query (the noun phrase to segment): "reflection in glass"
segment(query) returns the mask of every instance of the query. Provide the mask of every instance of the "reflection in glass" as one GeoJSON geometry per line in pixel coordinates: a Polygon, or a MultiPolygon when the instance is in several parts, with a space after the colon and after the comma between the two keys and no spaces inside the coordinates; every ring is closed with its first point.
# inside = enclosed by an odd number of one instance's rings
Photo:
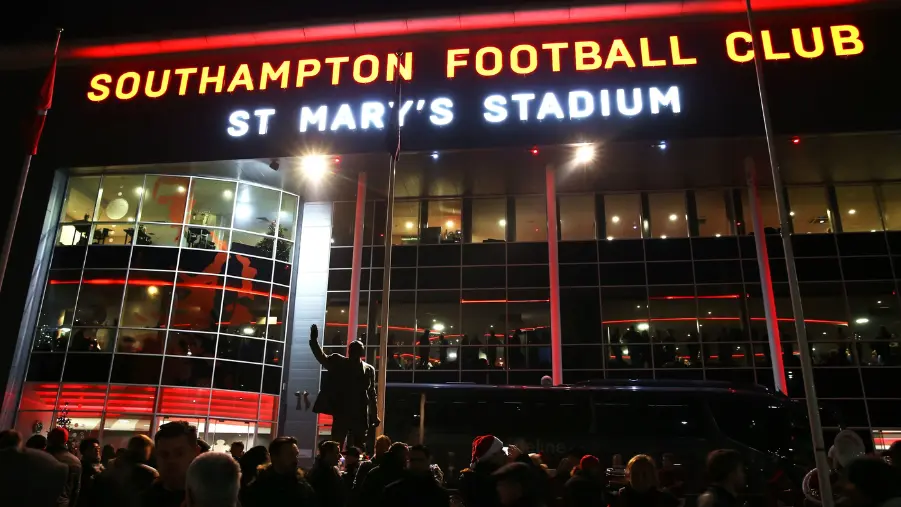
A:
{"type": "Polygon", "coordinates": [[[223,282],[222,277],[205,275],[195,275],[184,273],[178,273],[173,299],[171,327],[184,330],[206,331],[217,332],[223,294],[223,282]]]}
{"type": "Polygon", "coordinates": [[[279,224],[278,237],[293,241],[295,234],[295,230],[297,226],[297,219],[298,197],[287,193],[282,193],[279,215],[279,224]]]}
{"type": "Polygon", "coordinates": [[[883,229],[876,200],[876,195],[872,186],[836,186],[835,188],[842,228],[842,232],[875,232],[883,229]]]}
{"type": "MultiPolygon", "coordinates": [[[[178,246],[182,235],[182,227],[173,225],[147,224],[140,224],[138,227],[138,237],[135,244],[139,245],[170,246],[178,246]]],[[[134,228],[126,229],[126,233],[134,234],[134,228]]]]}
{"type": "Polygon", "coordinates": [[[832,232],[831,215],[827,201],[825,187],[788,187],[788,196],[793,229],[795,234],[817,233],[827,233],[832,232]]]}
{"type": "Polygon", "coordinates": [[[187,200],[187,189],[189,185],[189,178],[174,176],[147,176],[145,183],[146,187],[139,220],[145,222],[183,223],[185,208],[187,200]]]}
{"type": "Polygon", "coordinates": [[[83,246],[88,244],[88,239],[90,235],[92,227],[89,223],[83,223],[79,224],[69,224],[61,225],[58,231],[56,243],[57,246],[83,246]]]}
{"type": "Polygon", "coordinates": [[[233,252],[268,258],[273,258],[273,248],[275,244],[275,238],[253,234],[245,232],[232,231],[232,241],[230,250],[233,252]]]}
{"type": "Polygon", "coordinates": [[[507,225],[506,212],[506,200],[502,198],[495,199],[472,199],[472,243],[493,242],[503,242],[506,238],[506,229],[507,225]]]}
{"type": "Polygon", "coordinates": [[[134,224],[125,223],[119,224],[96,224],[93,229],[91,244],[96,245],[129,245],[133,242],[134,228],[134,224]]]}
{"type": "Polygon", "coordinates": [[[206,357],[213,358],[216,351],[217,339],[215,334],[180,332],[170,332],[166,342],[166,355],[184,356],[201,358],[206,357]]]}
{"type": "Polygon", "coordinates": [[[650,217],[651,237],[659,238],[678,237],[686,237],[688,233],[684,193],[653,193],[649,195],[650,217]]]}
{"type": "Polygon", "coordinates": [[[612,194],[604,196],[607,239],[642,238],[641,217],[641,203],[639,194],[612,194]]]}
{"type": "Polygon", "coordinates": [[[646,288],[604,288],[601,292],[601,305],[604,319],[603,324],[604,340],[609,348],[607,368],[644,368],[649,366],[651,360],[649,346],[643,345],[650,341],[649,328],[650,330],[647,293],[646,288]]]}
{"type": "MultiPolygon", "coordinates": [[[[758,187],[759,204],[762,220],[761,226],[764,230],[764,234],[778,234],[781,228],[778,212],[778,208],[775,197],[775,193],[772,188],[764,187],[758,187]]],[[[753,235],[752,205],[746,200],[750,198],[747,193],[743,193],[742,220],[745,225],[745,230],[747,235],[753,235]]]]}
{"type": "Polygon", "coordinates": [[[704,190],[695,192],[695,199],[698,223],[698,232],[700,237],[718,237],[727,235],[731,235],[731,228],[726,206],[728,197],[727,191],[719,190],[704,190]]]}
{"type": "Polygon", "coordinates": [[[113,222],[117,221],[134,222],[144,191],[144,176],[104,176],[97,205],[96,215],[94,220],[100,222],[113,222]]]}
{"type": "Polygon", "coordinates": [[[83,277],[82,286],[75,314],[75,325],[90,326],[117,326],[122,300],[123,289],[125,284],[125,271],[99,270],[85,270],[83,277]]]}
{"type": "Polygon", "coordinates": [[[63,204],[60,218],[60,222],[70,222],[89,221],[93,219],[94,210],[100,184],[100,177],[71,177],[68,182],[65,199],[63,204]]]}
{"type": "Polygon", "coordinates": [[[285,323],[288,317],[289,306],[288,299],[289,291],[288,287],[277,285],[273,285],[273,290],[271,300],[271,305],[266,322],[267,328],[267,338],[272,340],[285,341],[285,323]]]}
{"type": "MultiPolygon", "coordinates": [[[[419,221],[420,217],[419,210],[420,203],[417,201],[402,201],[395,204],[393,220],[391,231],[392,237],[392,244],[396,245],[409,244],[414,244],[418,241],[419,229],[420,225],[419,221]]],[[[378,239],[374,242],[378,243],[378,239]]]]}
{"type": "Polygon", "coordinates": [[[69,343],[69,352],[111,352],[116,339],[116,330],[105,328],[74,328],[69,343]]]}
{"type": "MultiPolygon", "coordinates": [[[[687,367],[697,367],[701,365],[698,342],[700,341],[697,314],[697,301],[692,286],[672,286],[670,287],[651,287],[649,297],[650,333],[651,340],[658,345],[654,349],[654,361],[657,366],[670,368],[687,367]]],[[[725,326],[717,330],[723,335],[714,339],[725,339],[725,326]]],[[[708,327],[701,327],[702,332],[716,332],[708,327]]],[[[643,346],[639,348],[633,346],[629,349],[643,352],[643,346]]]]}
{"type": "Polygon", "coordinates": [[[269,309],[269,297],[270,285],[266,283],[252,282],[244,279],[228,278],[224,299],[220,328],[220,333],[238,334],[246,336],[265,337],[266,329],[265,325],[269,309]]]}
{"type": "Polygon", "coordinates": [[[236,186],[234,182],[196,178],[192,182],[190,192],[189,207],[187,222],[191,224],[219,227],[231,227],[232,217],[236,186]]]}
{"type": "Polygon", "coordinates": [[[595,240],[595,195],[590,195],[562,195],[558,197],[560,217],[561,240],[595,240]]]}
{"type": "Polygon", "coordinates": [[[421,243],[457,243],[462,242],[462,200],[429,200],[428,205],[428,223],[421,233],[421,243]]]}
{"type": "Polygon", "coordinates": [[[122,353],[162,354],[166,335],[165,331],[161,331],[141,329],[120,329],[116,344],[116,352],[122,353]]]}
{"type": "Polygon", "coordinates": [[[201,387],[210,387],[211,383],[213,368],[213,360],[189,358],[185,357],[166,357],[164,360],[162,378],[162,385],[186,386],[201,387]]]}
{"type": "Polygon", "coordinates": [[[184,227],[184,232],[181,245],[186,248],[193,248],[211,250],[227,250],[230,237],[230,231],[225,229],[219,229],[203,227],[189,227],[184,227]]]}
{"type": "Polygon", "coordinates": [[[517,242],[540,241],[547,241],[547,224],[546,203],[544,198],[539,196],[533,197],[516,197],[515,202],[516,224],[515,237],[517,242]]]}
{"type": "Polygon", "coordinates": [[[138,327],[147,328],[166,327],[168,320],[170,303],[172,295],[173,273],[143,271],[131,270],[125,292],[125,299],[122,310],[120,325],[126,327],[138,327]]]}
{"type": "Polygon", "coordinates": [[[272,190],[240,182],[238,186],[236,202],[234,212],[234,228],[262,234],[274,236],[279,212],[279,192],[272,190]]]}

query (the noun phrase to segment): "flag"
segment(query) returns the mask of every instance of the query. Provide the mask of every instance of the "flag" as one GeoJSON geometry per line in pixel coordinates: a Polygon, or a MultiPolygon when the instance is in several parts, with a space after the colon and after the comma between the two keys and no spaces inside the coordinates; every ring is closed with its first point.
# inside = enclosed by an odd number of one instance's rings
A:
{"type": "Polygon", "coordinates": [[[29,141],[30,151],[31,155],[37,155],[38,146],[47,116],[52,104],[52,97],[54,88],[58,57],[58,52],[59,42],[61,34],[61,30],[59,30],[51,66],[41,88],[36,108],[36,114],[33,124],[29,141]]]}

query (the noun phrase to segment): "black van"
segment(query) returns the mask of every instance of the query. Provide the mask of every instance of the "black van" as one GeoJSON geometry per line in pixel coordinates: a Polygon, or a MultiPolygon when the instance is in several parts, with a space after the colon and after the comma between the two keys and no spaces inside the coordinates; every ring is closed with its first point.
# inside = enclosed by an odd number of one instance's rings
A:
{"type": "Polygon", "coordinates": [[[696,495],[704,489],[704,464],[707,454],[714,449],[729,448],[740,450],[746,458],[750,495],[760,497],[768,493],[768,484],[777,479],[798,486],[804,473],[812,467],[813,457],[807,421],[786,398],[772,394],[762,387],[730,384],[726,382],[601,380],[560,387],[493,386],[469,384],[389,384],[387,391],[385,432],[395,440],[410,443],[421,442],[430,447],[450,486],[471,461],[471,442],[475,436],[491,434],[530,453],[539,452],[549,466],[554,467],[562,456],[572,449],[599,457],[603,465],[610,466],[613,454],[621,454],[626,461],[635,454],[650,454],[660,464],[662,453],[672,453],[682,470],[686,496],[696,495]]]}

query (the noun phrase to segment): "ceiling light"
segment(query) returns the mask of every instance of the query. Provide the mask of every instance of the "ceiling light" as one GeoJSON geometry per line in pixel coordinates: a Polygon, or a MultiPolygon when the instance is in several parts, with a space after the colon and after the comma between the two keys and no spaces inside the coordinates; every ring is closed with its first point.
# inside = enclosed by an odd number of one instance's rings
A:
{"type": "Polygon", "coordinates": [[[414,225],[413,222],[409,221],[408,220],[405,224],[405,228],[409,230],[410,229],[412,229],[414,225]]]}
{"type": "Polygon", "coordinates": [[[678,218],[679,217],[675,214],[671,214],[670,216],[669,214],[669,220],[672,221],[676,221],[678,218]]]}
{"type": "Polygon", "coordinates": [[[615,238],[612,236],[607,236],[607,240],[610,241],[611,241],[615,238]]]}
{"type": "Polygon", "coordinates": [[[789,215],[793,217],[794,215],[795,217],[795,213],[794,211],[790,211],[789,215]]]}
{"type": "Polygon", "coordinates": [[[595,150],[594,146],[589,144],[584,144],[586,145],[581,145],[576,148],[574,159],[574,162],[578,164],[585,164],[592,161],[595,156],[595,150]]]}
{"type": "Polygon", "coordinates": [[[504,227],[507,225],[507,221],[504,219],[500,219],[498,222],[499,226],[504,227]]]}
{"type": "Polygon", "coordinates": [[[717,233],[715,235],[716,239],[717,238],[721,237],[721,234],[717,233]]]}
{"type": "Polygon", "coordinates": [[[431,155],[430,155],[433,160],[437,160],[439,157],[439,155],[437,151],[433,152],[432,151],[431,155]]]}
{"type": "Polygon", "coordinates": [[[617,223],[621,220],[620,219],[618,216],[614,215],[611,219],[613,223],[617,223]]]}
{"type": "Polygon", "coordinates": [[[661,239],[665,239],[668,237],[665,235],[661,235],[660,237],[661,239]]]}
{"type": "Polygon", "coordinates": [[[859,318],[855,320],[856,325],[857,324],[865,324],[869,322],[869,319],[867,318],[859,318]]]}
{"type": "Polygon", "coordinates": [[[848,214],[852,215],[856,214],[856,210],[854,209],[850,209],[849,211],[848,209],[848,214]]]}
{"type": "Polygon", "coordinates": [[[446,223],[446,225],[448,229],[452,229],[453,228],[455,224],[453,220],[448,220],[446,223]]]}
{"type": "Polygon", "coordinates": [[[224,199],[230,199],[233,197],[233,193],[232,190],[224,190],[222,195],[224,199]]]}
{"type": "Polygon", "coordinates": [[[178,186],[177,188],[177,192],[182,193],[184,193],[186,190],[187,189],[183,186],[178,186]]]}

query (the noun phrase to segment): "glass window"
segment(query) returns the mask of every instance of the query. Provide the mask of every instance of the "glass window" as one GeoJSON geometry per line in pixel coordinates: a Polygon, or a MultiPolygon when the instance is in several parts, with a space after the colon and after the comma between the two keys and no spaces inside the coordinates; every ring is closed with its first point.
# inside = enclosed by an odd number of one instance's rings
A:
{"type": "Polygon", "coordinates": [[[173,298],[171,327],[183,330],[208,331],[214,332],[218,330],[218,326],[223,295],[223,282],[222,277],[205,275],[195,275],[179,272],[173,298]]]}
{"type": "Polygon", "coordinates": [[[147,176],[144,195],[140,216],[140,221],[150,222],[182,223],[184,219],[185,206],[187,201],[187,189],[189,185],[189,178],[170,176],[147,176]]]}
{"type": "Polygon", "coordinates": [[[545,198],[540,196],[533,197],[519,197],[515,198],[516,227],[516,241],[522,242],[529,241],[547,241],[547,224],[546,205],[545,198]]]}
{"type": "Polygon", "coordinates": [[[94,226],[91,245],[113,245],[118,246],[129,245],[133,242],[134,228],[134,224],[126,222],[118,224],[97,224],[94,226]]]}
{"type": "Polygon", "coordinates": [[[235,206],[233,228],[274,236],[279,210],[279,192],[277,191],[251,185],[241,182],[238,187],[238,193],[235,206]]]}
{"type": "Polygon", "coordinates": [[[121,221],[134,222],[144,190],[144,176],[105,176],[103,179],[94,220],[104,222],[121,221]]]}
{"type": "Polygon", "coordinates": [[[282,193],[279,215],[279,226],[278,237],[290,240],[294,240],[295,230],[297,226],[297,220],[298,197],[294,195],[286,193],[282,193]]]}
{"type": "Polygon", "coordinates": [[[252,282],[248,280],[235,278],[228,278],[226,284],[226,291],[224,295],[224,305],[222,313],[220,332],[224,333],[245,335],[263,338],[266,332],[265,326],[269,309],[269,301],[270,285],[266,283],[252,282]]]}
{"type": "Polygon", "coordinates": [[[648,298],[646,288],[635,288],[602,288],[601,293],[601,301],[603,318],[603,339],[609,347],[608,368],[643,368],[651,364],[650,346],[646,345],[650,340],[648,298]]]}
{"type": "Polygon", "coordinates": [[[880,198],[882,206],[883,216],[885,223],[886,230],[901,230],[901,183],[896,184],[884,184],[879,187],[880,198]]]}
{"type": "Polygon", "coordinates": [[[354,234],[355,206],[355,202],[337,202],[333,204],[332,227],[332,233],[331,244],[334,246],[349,246],[353,245],[354,234]]]}
{"type": "Polygon", "coordinates": [[[165,331],[134,329],[120,329],[118,339],[117,337],[116,351],[122,353],[162,354],[163,350],[163,345],[166,339],[166,335],[165,331]]]}
{"type": "Polygon", "coordinates": [[[69,180],[64,203],[61,211],[60,222],[88,221],[92,220],[93,216],[100,183],[100,177],[72,177],[69,180]]]}
{"type": "Polygon", "coordinates": [[[695,191],[695,199],[698,222],[698,228],[699,236],[704,237],[719,237],[725,235],[730,235],[731,231],[727,209],[727,191],[719,190],[695,191]]]}
{"type": "Polygon", "coordinates": [[[836,193],[843,232],[862,232],[882,230],[882,224],[876,202],[874,188],[870,186],[836,186],[836,193]]]}
{"type": "Polygon", "coordinates": [[[562,240],[590,240],[595,239],[595,195],[565,195],[559,196],[560,222],[561,236],[562,240]]]}
{"type": "Polygon", "coordinates": [[[472,204],[472,243],[493,242],[503,242],[506,238],[506,228],[507,224],[506,215],[506,200],[502,198],[495,199],[473,199],[472,204]]]}
{"type": "Polygon", "coordinates": [[[792,220],[794,234],[821,233],[828,233],[833,232],[825,188],[821,187],[792,187],[788,189],[790,209],[789,213],[792,220]]]}
{"type": "MultiPolygon", "coordinates": [[[[138,237],[136,241],[137,245],[172,246],[178,246],[182,235],[182,227],[173,225],[147,224],[140,224],[138,227],[138,237]]],[[[133,235],[135,229],[126,229],[126,234],[130,230],[133,235]]]]}
{"type": "Polygon", "coordinates": [[[419,223],[420,214],[419,209],[420,203],[416,201],[408,201],[395,203],[392,228],[392,244],[396,245],[407,244],[414,244],[418,241],[419,223]]]}
{"type": "Polygon", "coordinates": [[[74,328],[69,346],[69,352],[111,352],[116,339],[116,330],[103,328],[74,328]]]}
{"type": "Polygon", "coordinates": [[[185,227],[183,237],[182,246],[186,248],[192,248],[212,250],[227,250],[230,237],[230,231],[226,229],[217,229],[202,227],[185,227]]]}
{"type": "Polygon", "coordinates": [[[639,194],[614,194],[604,196],[607,239],[641,238],[641,203],[639,194]]]}
{"type": "Polygon", "coordinates": [[[170,273],[132,270],[129,275],[120,323],[121,326],[147,328],[166,327],[168,320],[174,275],[170,273]]]}
{"type": "MultiPolygon", "coordinates": [[[[762,219],[762,226],[765,234],[778,234],[781,228],[775,194],[773,188],[761,187],[758,190],[762,219]]],[[[743,193],[742,219],[745,224],[745,230],[747,235],[753,235],[752,207],[749,200],[750,196],[748,191],[743,193]]]]}
{"type": "Polygon", "coordinates": [[[204,333],[174,332],[169,333],[166,343],[166,355],[185,356],[203,358],[211,358],[215,356],[217,339],[216,334],[204,333]]]}
{"type": "Polygon", "coordinates": [[[191,224],[219,227],[231,227],[236,184],[233,182],[196,178],[192,182],[190,193],[190,203],[187,222],[191,224]]]}
{"type": "Polygon", "coordinates": [[[272,259],[275,240],[274,238],[243,232],[235,231],[232,234],[231,252],[268,258],[272,259]]]}
{"type": "Polygon", "coordinates": [[[421,234],[421,243],[458,243],[462,241],[462,225],[461,221],[462,207],[462,201],[458,199],[454,200],[432,200],[428,202],[428,221],[421,234]]]}
{"type": "Polygon", "coordinates": [[[657,193],[649,195],[650,217],[651,237],[663,238],[674,237],[687,237],[687,219],[685,205],[685,196],[683,192],[678,193],[657,193]]]}
{"type": "Polygon", "coordinates": [[[126,271],[122,270],[86,270],[83,275],[83,280],[75,315],[75,325],[88,326],[117,326],[119,317],[126,271]]]}
{"type": "Polygon", "coordinates": [[[451,350],[456,351],[451,345],[457,345],[459,332],[460,293],[456,291],[418,292],[416,310],[417,326],[414,368],[418,370],[441,369],[456,369],[456,354],[452,359],[449,354],[451,350]]]}

